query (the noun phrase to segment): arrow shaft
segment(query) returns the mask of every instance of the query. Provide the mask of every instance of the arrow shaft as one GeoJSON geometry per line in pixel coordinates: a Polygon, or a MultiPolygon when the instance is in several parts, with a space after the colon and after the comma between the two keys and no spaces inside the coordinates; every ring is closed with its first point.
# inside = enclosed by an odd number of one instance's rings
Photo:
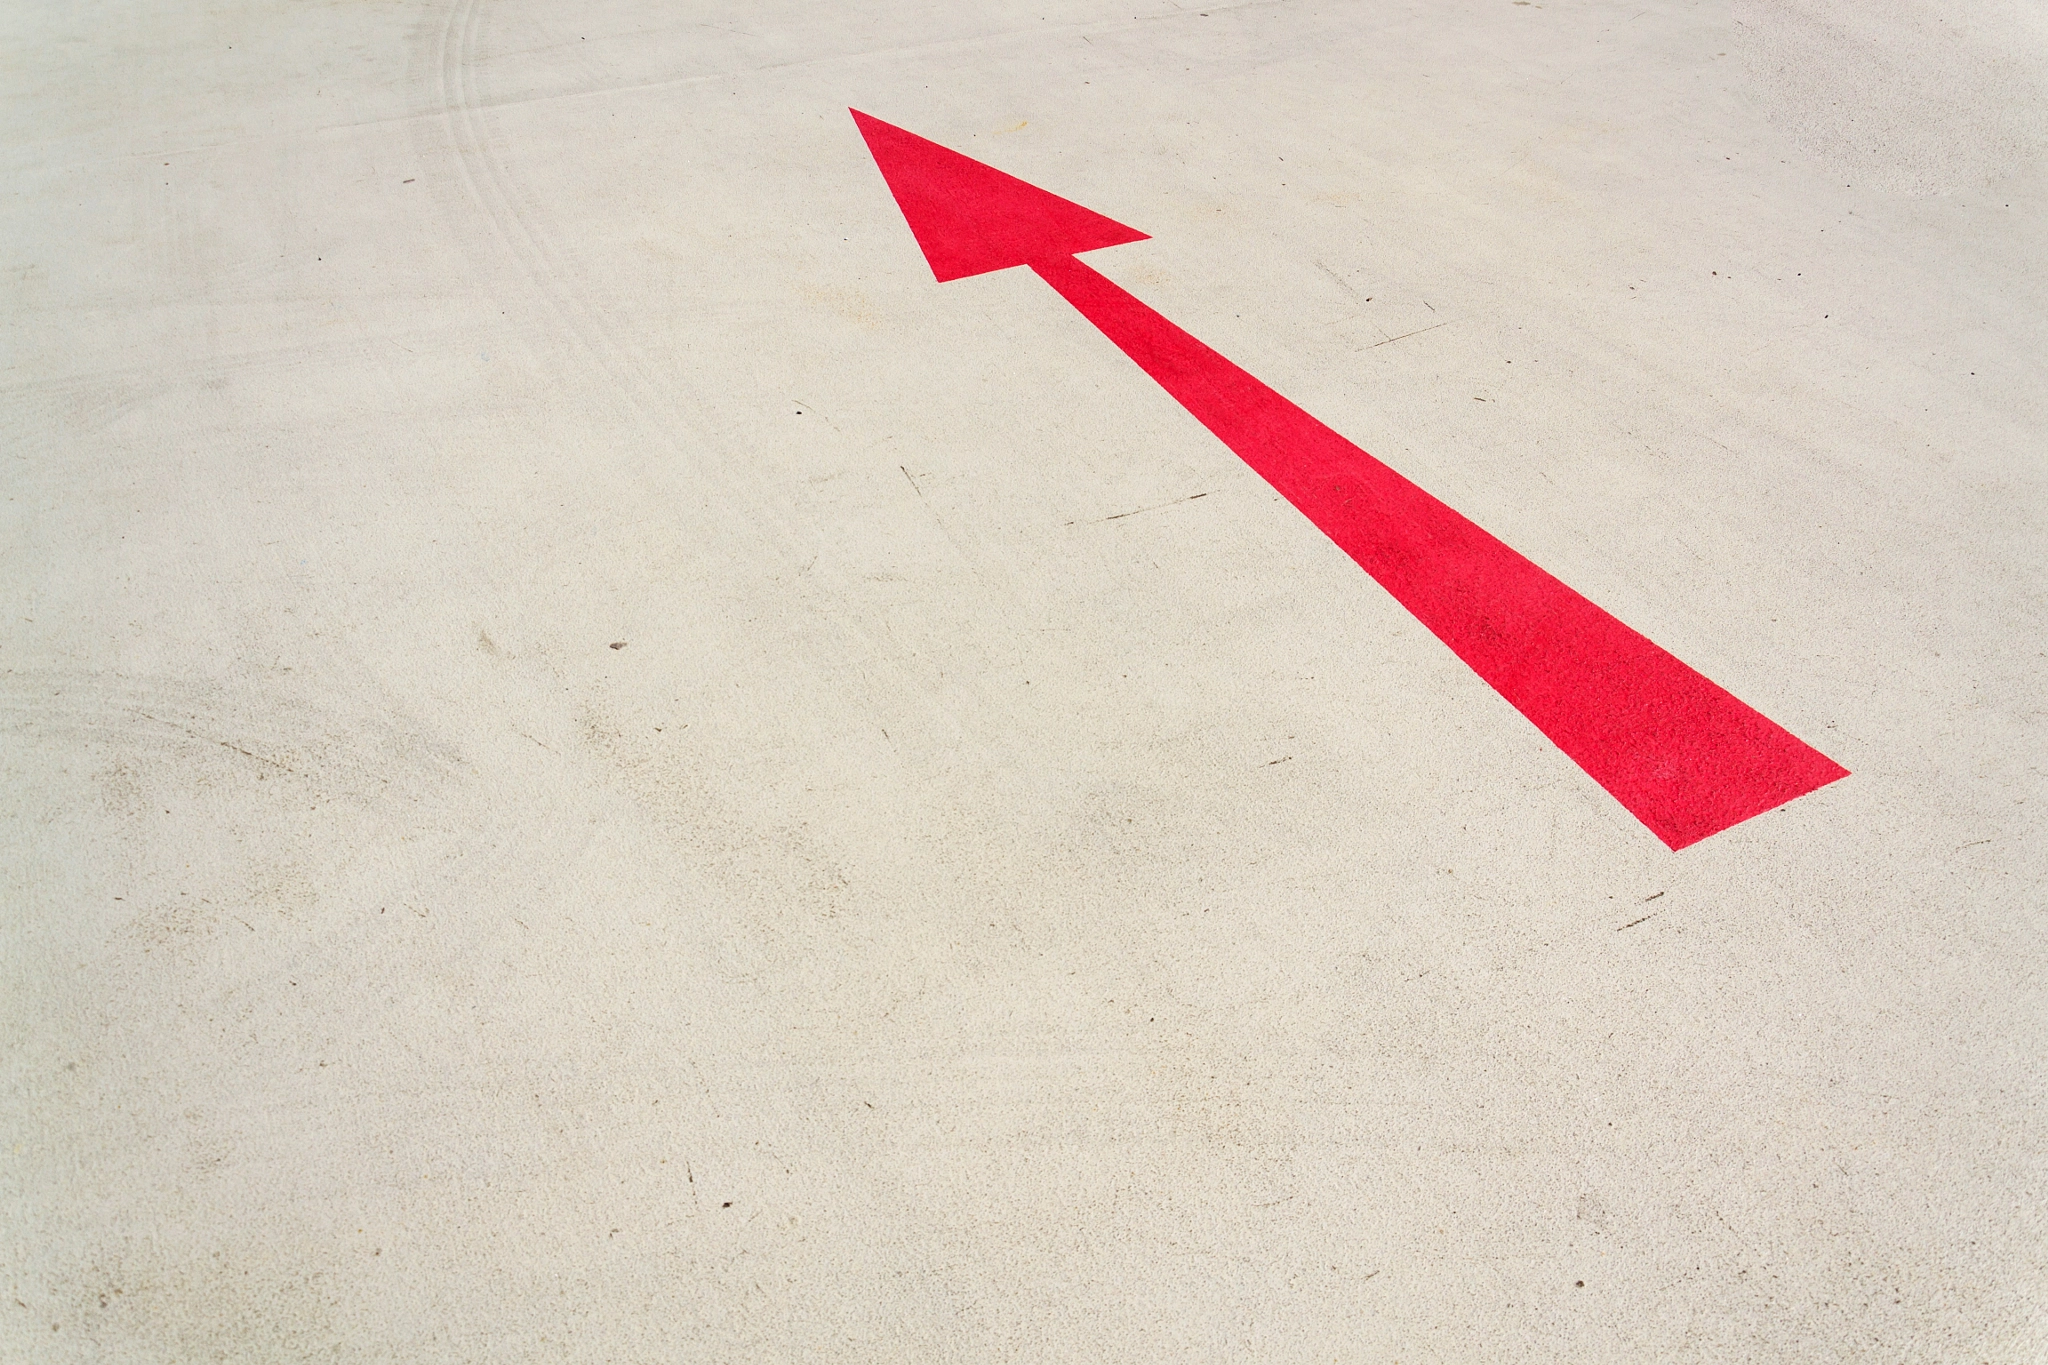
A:
{"type": "Polygon", "coordinates": [[[1678,849],[1846,775],[1840,767],[1448,506],[1341,436],[1072,255],[1032,263],[1032,268],[1166,391],[1350,556],[1473,670],[1669,846],[1678,849]]]}

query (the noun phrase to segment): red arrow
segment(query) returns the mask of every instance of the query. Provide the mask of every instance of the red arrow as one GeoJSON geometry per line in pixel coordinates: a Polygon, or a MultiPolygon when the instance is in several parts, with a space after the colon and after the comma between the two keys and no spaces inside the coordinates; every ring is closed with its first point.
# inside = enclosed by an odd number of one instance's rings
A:
{"type": "Polygon", "coordinates": [[[1077,252],[1142,240],[1145,235],[902,129],[851,111],[911,230],[940,282],[1024,264],[1033,270],[1360,565],[1433,633],[1668,846],[1679,849],[1846,776],[1847,771],[1323,424],[1074,257],[1077,252]]]}

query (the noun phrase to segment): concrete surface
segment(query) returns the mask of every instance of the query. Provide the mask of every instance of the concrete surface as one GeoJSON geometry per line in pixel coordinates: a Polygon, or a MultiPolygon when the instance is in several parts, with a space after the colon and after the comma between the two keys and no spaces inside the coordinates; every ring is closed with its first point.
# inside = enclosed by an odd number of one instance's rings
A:
{"type": "Polygon", "coordinates": [[[0,11],[5,483],[0,1018],[5,1034],[2,1356],[11,1361],[2039,1361],[2048,1358],[2043,771],[2048,395],[2048,11],[2034,3],[1097,3],[650,4],[647,0],[35,5],[0,11]],[[1829,755],[1853,777],[1672,855],[1026,271],[935,285],[845,111],[854,105],[1153,234],[1089,262],[1829,755]]]}

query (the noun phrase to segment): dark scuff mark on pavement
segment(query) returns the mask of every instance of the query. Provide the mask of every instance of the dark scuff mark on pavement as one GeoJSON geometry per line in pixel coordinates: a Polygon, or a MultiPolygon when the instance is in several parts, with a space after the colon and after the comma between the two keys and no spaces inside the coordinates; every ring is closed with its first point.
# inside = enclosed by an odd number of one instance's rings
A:
{"type": "Polygon", "coordinates": [[[132,714],[153,722],[176,730],[194,739],[218,745],[296,776],[295,771],[281,762],[253,752],[235,743],[205,734],[178,723],[160,718],[136,709],[132,714]]]}
{"type": "Polygon", "coordinates": [[[1062,524],[1069,527],[1081,524],[1099,524],[1122,519],[1151,511],[1184,504],[1210,495],[1215,490],[1208,490],[1162,503],[1088,521],[1070,521],[1062,524]]]}
{"type": "Polygon", "coordinates": [[[1450,325],[1447,321],[1387,338],[1380,342],[1374,343],[1362,349],[1372,349],[1450,325]]]}

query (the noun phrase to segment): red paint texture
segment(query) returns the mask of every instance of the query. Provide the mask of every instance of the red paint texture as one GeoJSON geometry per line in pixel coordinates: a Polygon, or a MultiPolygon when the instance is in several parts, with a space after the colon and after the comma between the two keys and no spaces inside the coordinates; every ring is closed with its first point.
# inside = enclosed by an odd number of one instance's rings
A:
{"type": "Polygon", "coordinates": [[[1026,264],[1350,556],[1481,677],[1667,845],[1676,850],[1848,775],[1841,767],[1320,422],[1073,256],[1074,251],[1139,239],[1139,234],[933,144],[855,113],[875,158],[940,280],[1026,264]],[[999,228],[979,221],[1021,203],[1030,216],[999,228]],[[978,225],[962,244],[946,241],[963,224],[978,225]]]}
{"type": "Polygon", "coordinates": [[[1148,239],[1142,233],[951,150],[854,110],[850,111],[939,282],[1016,266],[1050,254],[1063,255],[1148,239]]]}

